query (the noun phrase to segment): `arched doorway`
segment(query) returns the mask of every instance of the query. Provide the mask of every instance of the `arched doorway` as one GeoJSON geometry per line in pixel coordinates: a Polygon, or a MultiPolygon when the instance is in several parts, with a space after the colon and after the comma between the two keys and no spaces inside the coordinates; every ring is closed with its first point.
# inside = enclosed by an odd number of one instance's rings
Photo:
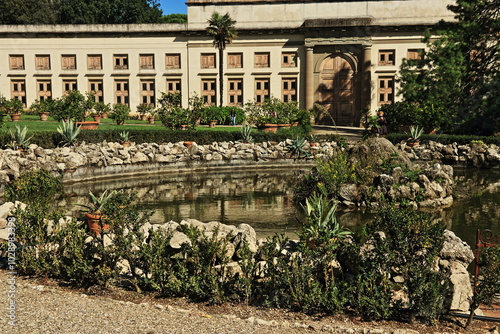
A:
{"type": "Polygon", "coordinates": [[[320,69],[320,76],[319,93],[320,103],[325,107],[325,114],[320,115],[320,123],[327,124],[332,124],[346,126],[354,126],[355,120],[355,94],[354,89],[355,85],[354,78],[354,65],[350,59],[338,54],[329,56],[322,61],[320,69]]]}

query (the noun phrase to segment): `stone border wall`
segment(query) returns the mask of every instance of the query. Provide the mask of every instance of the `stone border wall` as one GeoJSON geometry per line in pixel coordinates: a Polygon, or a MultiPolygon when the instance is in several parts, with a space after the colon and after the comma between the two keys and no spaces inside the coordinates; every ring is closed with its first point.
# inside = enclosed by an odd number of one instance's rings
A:
{"type": "MultiPolygon", "coordinates": [[[[87,144],[83,143],[79,146],[47,149],[34,145],[24,152],[8,149],[0,151],[0,191],[7,182],[18,177],[22,171],[35,168],[44,168],[48,170],[63,173],[65,182],[128,176],[143,173],[178,172],[182,170],[201,170],[209,168],[234,168],[234,166],[267,167],[274,165],[314,165],[314,159],[329,156],[339,149],[336,142],[324,142],[315,147],[306,144],[304,149],[310,153],[309,157],[298,159],[290,154],[286,142],[273,142],[255,143],[229,142],[213,143],[209,145],[194,145],[188,149],[182,142],[161,144],[154,143],[133,145],[126,147],[114,142],[104,142],[99,144],[87,144]]],[[[412,160],[431,161],[459,165],[468,165],[482,167],[500,166],[500,148],[495,145],[488,146],[479,144],[465,145],[452,144],[444,145],[432,141],[427,144],[422,144],[416,147],[410,148],[404,142],[396,145],[400,150],[407,152],[412,160]]]]}

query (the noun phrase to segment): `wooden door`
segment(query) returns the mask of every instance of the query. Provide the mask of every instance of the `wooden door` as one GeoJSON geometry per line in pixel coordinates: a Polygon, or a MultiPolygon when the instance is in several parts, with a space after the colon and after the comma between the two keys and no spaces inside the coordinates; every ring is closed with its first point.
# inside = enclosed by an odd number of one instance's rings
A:
{"type": "Polygon", "coordinates": [[[320,81],[320,85],[319,89],[321,102],[325,109],[326,114],[321,118],[321,123],[332,124],[346,126],[354,126],[355,118],[354,72],[351,63],[344,57],[338,55],[326,58],[321,65],[320,81]]]}

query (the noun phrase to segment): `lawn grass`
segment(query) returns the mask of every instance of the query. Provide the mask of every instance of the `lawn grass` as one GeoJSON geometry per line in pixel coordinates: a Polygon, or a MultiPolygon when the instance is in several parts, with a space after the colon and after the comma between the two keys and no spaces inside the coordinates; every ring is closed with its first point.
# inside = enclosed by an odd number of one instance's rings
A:
{"type": "MultiPolygon", "coordinates": [[[[60,122],[55,121],[51,116],[48,121],[41,122],[37,115],[22,115],[20,122],[12,122],[7,115],[4,119],[2,130],[6,132],[10,129],[14,129],[16,125],[22,128],[26,126],[30,132],[49,131],[57,131],[57,129],[60,125],[60,122]]],[[[149,124],[149,122],[135,119],[126,120],[124,125],[117,125],[114,120],[108,118],[104,119],[101,119],[99,127],[97,131],[102,130],[116,130],[123,131],[144,129],[145,130],[163,131],[167,128],[161,124],[161,122],[157,121],[153,124],[149,124]]],[[[212,128],[203,125],[196,127],[196,130],[205,131],[221,131],[226,132],[235,131],[239,131],[239,126],[219,126],[212,128]]],[[[86,121],[93,121],[93,118],[87,118],[86,121]]]]}

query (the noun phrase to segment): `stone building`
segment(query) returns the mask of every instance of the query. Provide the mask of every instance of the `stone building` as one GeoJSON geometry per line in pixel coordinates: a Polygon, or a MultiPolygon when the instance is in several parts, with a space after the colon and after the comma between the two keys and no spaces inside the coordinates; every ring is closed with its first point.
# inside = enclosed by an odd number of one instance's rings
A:
{"type": "Polygon", "coordinates": [[[224,51],[224,88],[223,97],[225,105],[240,105],[253,100],[260,101],[273,96],[285,101],[297,100],[302,108],[311,108],[316,103],[324,107],[325,112],[318,116],[319,123],[358,126],[363,110],[376,110],[378,106],[397,100],[395,77],[403,58],[417,57],[424,46],[421,42],[423,32],[441,19],[452,20],[454,15],[445,8],[452,1],[440,0],[339,1],[335,0],[188,0],[188,24],[78,25],[0,26],[0,93],[7,98],[18,97],[28,106],[36,100],[60,96],[71,90],[94,91],[97,100],[109,103],[127,103],[134,110],[139,103],[154,103],[161,92],[182,92],[183,104],[187,106],[188,97],[195,93],[204,97],[208,103],[218,103],[218,54],[205,32],[207,21],[214,11],[228,14],[237,21],[238,36],[224,51]]]}

